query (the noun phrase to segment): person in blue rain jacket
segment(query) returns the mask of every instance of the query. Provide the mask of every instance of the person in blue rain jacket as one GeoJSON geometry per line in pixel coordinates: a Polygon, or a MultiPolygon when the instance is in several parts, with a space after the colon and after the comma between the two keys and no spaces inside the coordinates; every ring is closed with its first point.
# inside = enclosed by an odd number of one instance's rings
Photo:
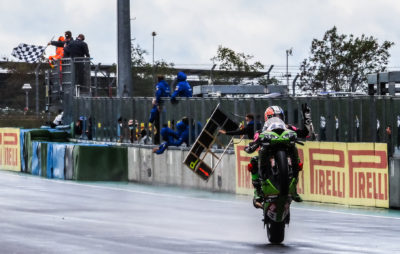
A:
{"type": "Polygon", "coordinates": [[[176,126],[177,127],[177,131],[175,132],[171,129],[165,125],[164,126],[161,131],[161,135],[164,141],[158,148],[153,148],[153,152],[157,154],[161,154],[170,146],[179,146],[183,144],[184,143],[189,144],[189,129],[188,122],[183,120],[179,122],[178,122],[176,126]]]}
{"type": "Polygon", "coordinates": [[[186,143],[186,145],[189,145],[189,129],[188,120],[187,118],[183,118],[182,120],[177,123],[177,131],[176,133],[178,137],[178,140],[174,142],[175,147],[176,146],[179,146],[183,144],[184,143],[186,143]]]}
{"type": "Polygon", "coordinates": [[[160,132],[162,139],[164,142],[160,144],[160,146],[153,149],[153,152],[157,154],[161,154],[170,146],[175,144],[175,139],[177,139],[179,138],[176,133],[175,131],[170,128],[165,124],[164,123],[163,127],[160,132]]]}
{"type": "Polygon", "coordinates": [[[175,102],[176,101],[176,97],[192,97],[192,89],[189,83],[186,81],[187,77],[185,73],[183,72],[178,72],[177,76],[177,80],[178,82],[176,86],[175,90],[171,97],[171,102],[175,102]]]}
{"type": "Polygon", "coordinates": [[[170,87],[168,83],[165,80],[163,75],[159,75],[158,78],[158,82],[156,85],[156,91],[155,96],[157,105],[158,103],[159,105],[161,101],[161,97],[169,97],[171,96],[170,91],[170,87]]]}

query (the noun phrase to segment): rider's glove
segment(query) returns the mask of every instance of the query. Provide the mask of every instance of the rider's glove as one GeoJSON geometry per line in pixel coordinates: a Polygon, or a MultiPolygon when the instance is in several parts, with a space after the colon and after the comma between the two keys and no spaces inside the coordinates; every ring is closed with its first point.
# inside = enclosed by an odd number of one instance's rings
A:
{"type": "Polygon", "coordinates": [[[305,125],[310,125],[311,123],[311,109],[307,104],[307,103],[303,104],[302,105],[302,109],[303,117],[305,125]]]}
{"type": "Polygon", "coordinates": [[[308,135],[313,135],[313,130],[311,116],[311,108],[305,103],[306,104],[302,104],[302,111],[304,123],[305,128],[308,130],[308,135]]]}
{"type": "Polygon", "coordinates": [[[246,146],[244,150],[246,151],[244,152],[251,153],[252,153],[256,151],[258,147],[258,143],[256,142],[252,142],[247,146],[246,146]]]}

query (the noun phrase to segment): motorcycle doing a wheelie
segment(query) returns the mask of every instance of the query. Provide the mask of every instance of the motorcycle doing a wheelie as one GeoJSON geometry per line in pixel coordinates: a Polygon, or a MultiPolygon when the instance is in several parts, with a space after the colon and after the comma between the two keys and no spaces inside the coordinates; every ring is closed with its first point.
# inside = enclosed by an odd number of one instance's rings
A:
{"type": "Polygon", "coordinates": [[[254,202],[255,206],[263,209],[263,219],[267,232],[268,240],[274,244],[279,244],[284,240],[285,230],[285,225],[290,223],[290,206],[293,198],[296,193],[297,175],[294,171],[294,163],[298,163],[297,158],[293,158],[293,153],[296,143],[303,144],[298,141],[296,132],[286,128],[285,124],[279,117],[272,117],[265,123],[264,127],[257,140],[252,143],[244,150],[249,153],[254,153],[259,147],[259,175],[261,179],[261,187],[262,193],[261,202],[254,202]]]}

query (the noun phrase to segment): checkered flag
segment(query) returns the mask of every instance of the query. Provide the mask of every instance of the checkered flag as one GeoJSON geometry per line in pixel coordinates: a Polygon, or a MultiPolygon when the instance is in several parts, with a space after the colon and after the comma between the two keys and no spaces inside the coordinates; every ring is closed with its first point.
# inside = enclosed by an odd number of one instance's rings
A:
{"type": "Polygon", "coordinates": [[[17,46],[19,47],[15,47],[12,52],[12,56],[29,63],[34,63],[38,61],[46,48],[47,47],[41,46],[30,45],[22,43],[17,46]]]}

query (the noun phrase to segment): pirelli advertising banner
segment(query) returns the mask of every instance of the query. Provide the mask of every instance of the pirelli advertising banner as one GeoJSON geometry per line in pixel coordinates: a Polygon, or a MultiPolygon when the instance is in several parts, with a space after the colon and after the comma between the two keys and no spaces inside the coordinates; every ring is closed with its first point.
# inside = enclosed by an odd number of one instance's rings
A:
{"type": "Polygon", "coordinates": [[[20,130],[17,128],[0,128],[0,170],[6,170],[19,171],[21,170],[20,157],[20,130]]]}
{"type": "MultiPolygon", "coordinates": [[[[299,155],[303,164],[303,170],[299,175],[298,192],[304,200],[313,201],[335,203],[350,205],[357,205],[389,208],[389,198],[387,150],[387,145],[382,143],[350,143],[328,142],[306,142],[304,146],[298,145],[299,155]]],[[[250,140],[246,140],[236,144],[240,140],[236,140],[235,144],[236,166],[236,192],[239,194],[252,194],[253,190],[250,173],[247,168],[250,158],[258,154],[257,152],[250,155],[243,150],[250,140]]]]}

